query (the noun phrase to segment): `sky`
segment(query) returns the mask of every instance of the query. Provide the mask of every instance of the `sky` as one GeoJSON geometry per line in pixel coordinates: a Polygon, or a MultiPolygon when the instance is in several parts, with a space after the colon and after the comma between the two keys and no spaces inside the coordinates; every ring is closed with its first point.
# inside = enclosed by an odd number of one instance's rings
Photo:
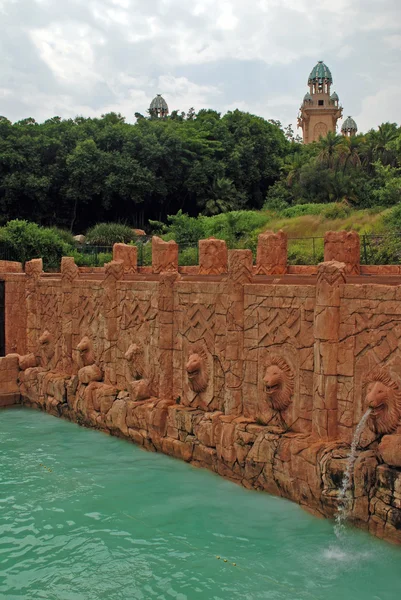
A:
{"type": "Polygon", "coordinates": [[[308,75],[318,60],[323,60],[331,70],[334,82],[332,89],[338,93],[346,117],[351,114],[363,132],[386,121],[401,123],[401,0],[33,0],[0,0],[0,113],[14,122],[30,116],[41,122],[52,117],[98,116],[113,111],[122,113],[129,122],[135,122],[134,112],[145,113],[154,95],[162,93],[171,110],[211,108],[223,113],[237,108],[296,127],[297,114],[307,87],[308,75]]]}

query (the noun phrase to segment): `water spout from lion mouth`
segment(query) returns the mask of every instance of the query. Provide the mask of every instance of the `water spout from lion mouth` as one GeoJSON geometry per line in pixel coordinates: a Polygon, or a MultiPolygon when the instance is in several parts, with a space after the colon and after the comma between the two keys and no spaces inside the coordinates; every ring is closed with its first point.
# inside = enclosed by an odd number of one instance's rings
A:
{"type": "Polygon", "coordinates": [[[265,384],[265,391],[267,395],[271,395],[278,391],[280,386],[277,384],[271,385],[265,384]]]}
{"type": "Polygon", "coordinates": [[[375,417],[383,411],[385,407],[385,403],[381,403],[381,404],[375,406],[369,405],[368,409],[370,412],[370,416],[375,417]]]}

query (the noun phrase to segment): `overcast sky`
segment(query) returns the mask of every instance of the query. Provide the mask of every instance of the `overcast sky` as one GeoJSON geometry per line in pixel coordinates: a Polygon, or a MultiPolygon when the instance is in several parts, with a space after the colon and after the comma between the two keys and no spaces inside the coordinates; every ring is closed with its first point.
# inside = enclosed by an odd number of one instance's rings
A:
{"type": "Polygon", "coordinates": [[[156,93],[162,93],[171,109],[213,108],[223,112],[237,108],[265,117],[295,124],[300,103],[307,89],[308,74],[318,60],[324,60],[331,70],[336,91],[344,108],[344,117],[352,115],[363,132],[385,121],[401,123],[401,0],[34,0],[0,0],[0,113],[13,121],[31,116],[40,121],[53,117],[97,116],[110,111],[121,112],[130,123],[135,121],[134,112],[145,112],[156,93]]]}

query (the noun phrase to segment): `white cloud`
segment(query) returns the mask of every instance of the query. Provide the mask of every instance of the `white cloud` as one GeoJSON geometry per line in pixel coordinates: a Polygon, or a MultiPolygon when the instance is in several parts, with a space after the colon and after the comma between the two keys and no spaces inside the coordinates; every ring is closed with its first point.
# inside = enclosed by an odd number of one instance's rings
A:
{"type": "Polygon", "coordinates": [[[31,37],[38,50],[42,59],[60,80],[69,83],[78,83],[88,85],[101,79],[101,75],[94,70],[95,63],[94,46],[104,43],[102,37],[87,26],[72,22],[65,24],[51,24],[47,29],[36,29],[31,31],[31,37]]]}
{"type": "Polygon", "coordinates": [[[347,113],[354,111],[364,128],[375,126],[382,120],[397,119],[394,81],[401,78],[401,59],[398,51],[401,47],[401,4],[398,0],[255,0],[250,5],[249,0],[156,0],[15,0],[0,0],[0,49],[1,53],[0,78],[3,90],[10,90],[10,95],[0,91],[0,112],[15,120],[31,115],[40,119],[56,114],[72,116],[77,113],[93,115],[112,110],[120,111],[131,121],[134,111],[145,112],[154,94],[163,92],[171,109],[212,107],[222,111],[238,107],[266,117],[294,123],[300,102],[305,92],[307,75],[317,60],[324,59],[332,70],[335,86],[347,113]],[[382,78],[390,71],[394,80],[382,78]]]}
{"type": "Polygon", "coordinates": [[[392,35],[384,38],[384,41],[392,48],[397,50],[401,50],[401,35],[392,35]]]}
{"type": "Polygon", "coordinates": [[[401,89],[401,84],[393,85],[389,84],[383,89],[379,90],[376,94],[369,96],[362,101],[362,109],[360,113],[354,117],[358,126],[359,131],[365,132],[371,128],[387,121],[392,122],[400,123],[401,89]]]}

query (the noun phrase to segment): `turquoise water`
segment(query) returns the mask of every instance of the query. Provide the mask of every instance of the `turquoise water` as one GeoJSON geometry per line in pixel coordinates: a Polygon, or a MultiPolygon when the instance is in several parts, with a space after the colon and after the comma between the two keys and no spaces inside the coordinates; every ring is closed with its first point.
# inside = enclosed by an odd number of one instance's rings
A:
{"type": "Polygon", "coordinates": [[[26,409],[0,410],[0,600],[129,600],[133,599],[192,600],[271,600],[394,600],[401,597],[401,549],[375,539],[364,532],[351,531],[341,543],[334,536],[332,523],[311,516],[289,501],[246,490],[213,474],[159,454],[148,453],[127,442],[85,429],[42,413],[26,409]]]}

